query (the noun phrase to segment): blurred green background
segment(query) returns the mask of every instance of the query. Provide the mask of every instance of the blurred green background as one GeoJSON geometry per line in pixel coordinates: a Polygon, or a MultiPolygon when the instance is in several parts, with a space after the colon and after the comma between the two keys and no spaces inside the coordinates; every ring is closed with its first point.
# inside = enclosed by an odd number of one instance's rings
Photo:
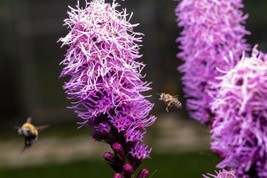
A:
{"type": "MultiPolygon", "coordinates": [[[[73,0],[0,0],[0,79],[1,83],[0,92],[0,109],[0,177],[100,177],[112,177],[112,171],[102,160],[102,153],[110,148],[103,144],[94,142],[90,137],[90,132],[88,128],[77,129],[76,122],[79,120],[74,113],[66,108],[69,104],[62,88],[65,79],[59,79],[59,74],[63,67],[58,64],[64,58],[65,49],[61,49],[57,40],[67,34],[66,28],[62,26],[64,20],[67,16],[68,5],[75,6],[77,1],[73,0]],[[14,126],[22,124],[28,116],[32,116],[34,121],[37,125],[47,123],[52,127],[41,134],[40,141],[24,153],[20,154],[23,144],[23,139],[17,136],[14,126]]],[[[129,0],[125,2],[120,1],[123,7],[127,7],[128,12],[134,12],[131,23],[141,23],[135,30],[144,33],[143,46],[141,51],[144,55],[142,60],[147,65],[143,72],[146,76],[146,80],[151,82],[152,91],[147,93],[153,96],[149,99],[156,105],[151,113],[158,117],[157,123],[149,129],[146,138],[146,143],[153,147],[152,160],[146,160],[142,167],[147,167],[152,172],[157,170],[153,177],[176,177],[189,178],[198,177],[207,172],[213,172],[219,159],[209,152],[209,133],[208,129],[189,118],[185,108],[178,110],[172,108],[170,113],[166,113],[164,104],[158,101],[157,93],[164,92],[180,96],[183,103],[181,84],[180,79],[181,75],[175,69],[181,62],[175,57],[178,51],[175,39],[179,36],[180,30],[176,25],[174,11],[177,1],[155,0],[129,0]]],[[[267,17],[265,13],[267,9],[267,0],[256,0],[252,1],[246,0],[244,11],[250,15],[245,27],[253,33],[246,38],[251,45],[259,44],[259,49],[267,52],[267,34],[265,30],[267,26],[267,17]]]]}

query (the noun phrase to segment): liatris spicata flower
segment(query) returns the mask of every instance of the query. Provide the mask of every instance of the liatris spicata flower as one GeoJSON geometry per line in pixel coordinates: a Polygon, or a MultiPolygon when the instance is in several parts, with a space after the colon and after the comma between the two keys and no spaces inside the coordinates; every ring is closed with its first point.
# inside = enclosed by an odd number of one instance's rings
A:
{"type": "Polygon", "coordinates": [[[120,12],[116,9],[119,5],[114,0],[112,4],[107,3],[103,0],[95,0],[86,2],[86,8],[80,8],[78,3],[77,8],[72,8],[68,13],[69,17],[65,21],[65,25],[71,30],[66,37],[59,39],[63,44],[68,46],[67,52],[64,60],[60,63],[65,66],[60,77],[69,76],[69,81],[64,84],[64,88],[69,99],[72,100],[72,107],[81,119],[80,126],[89,126],[92,130],[92,135],[95,140],[100,141],[104,141],[110,145],[114,153],[108,152],[104,153],[103,157],[116,172],[113,177],[122,177],[127,178],[132,176],[143,159],[148,158],[151,151],[142,141],[146,128],[153,124],[156,118],[148,115],[153,106],[141,93],[150,89],[147,83],[142,81],[143,76],[140,73],[144,66],[144,64],[136,60],[142,56],[139,53],[140,46],[138,43],[142,42],[141,33],[133,32],[133,27],[139,25],[130,23],[125,9],[120,12]]]}
{"type": "Polygon", "coordinates": [[[215,175],[208,173],[207,175],[203,175],[203,178],[237,178],[233,170],[227,171],[228,170],[224,170],[217,172],[215,170],[216,174],[217,175],[215,175]]]}
{"type": "Polygon", "coordinates": [[[216,115],[211,131],[213,141],[211,144],[212,150],[220,155],[224,160],[217,165],[218,168],[235,168],[238,177],[248,177],[267,178],[267,56],[254,48],[251,57],[247,57],[243,56],[241,60],[235,65],[233,61],[233,67],[220,79],[218,95],[212,104],[212,109],[216,115]]]}
{"type": "Polygon", "coordinates": [[[224,58],[231,50],[234,56],[234,59],[240,59],[242,52],[248,50],[248,46],[244,40],[244,36],[249,33],[243,26],[245,19],[248,17],[242,13],[241,8],[243,8],[242,0],[229,0],[225,1],[221,0],[182,0],[178,5],[175,11],[177,18],[178,26],[183,28],[181,35],[176,41],[180,43],[181,52],[177,55],[184,63],[177,69],[185,75],[182,78],[183,88],[187,102],[186,104],[192,118],[204,123],[208,124],[212,122],[214,115],[210,109],[210,104],[217,92],[217,89],[213,85],[219,82],[215,78],[221,74],[215,69],[218,67],[222,68],[225,64],[224,58]]]}

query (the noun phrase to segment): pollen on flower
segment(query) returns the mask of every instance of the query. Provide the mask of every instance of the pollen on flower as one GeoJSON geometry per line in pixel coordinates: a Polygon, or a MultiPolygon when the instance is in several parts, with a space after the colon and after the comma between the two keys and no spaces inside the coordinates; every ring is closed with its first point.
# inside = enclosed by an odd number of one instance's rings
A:
{"type": "Polygon", "coordinates": [[[191,117],[203,123],[212,123],[214,115],[210,108],[210,104],[217,92],[215,85],[219,82],[216,78],[222,74],[215,68],[223,68],[226,64],[224,58],[231,50],[235,60],[239,60],[242,52],[248,50],[249,48],[244,38],[249,32],[245,30],[243,24],[248,15],[244,15],[241,10],[243,7],[242,0],[229,0],[225,1],[203,0],[182,0],[179,3],[175,11],[177,18],[177,22],[178,26],[183,28],[181,35],[177,40],[181,52],[176,56],[184,62],[177,70],[184,74],[182,78],[183,88],[187,102],[186,104],[189,111],[190,111],[191,117]]]}
{"type": "Polygon", "coordinates": [[[243,56],[241,60],[221,78],[221,82],[218,85],[219,89],[217,97],[211,105],[213,110],[216,115],[215,119],[213,123],[211,132],[213,141],[212,141],[211,146],[213,150],[221,155],[224,160],[217,165],[220,168],[225,168],[230,167],[236,169],[237,177],[254,177],[263,178],[267,176],[267,161],[266,157],[267,153],[267,128],[267,114],[266,105],[267,95],[267,55],[254,48],[251,57],[243,56]]]}

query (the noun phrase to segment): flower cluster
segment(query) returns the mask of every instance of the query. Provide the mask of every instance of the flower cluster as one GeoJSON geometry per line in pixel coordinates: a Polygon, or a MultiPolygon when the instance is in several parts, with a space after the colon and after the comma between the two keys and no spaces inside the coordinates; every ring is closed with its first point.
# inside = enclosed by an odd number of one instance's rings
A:
{"type": "Polygon", "coordinates": [[[217,175],[215,175],[208,173],[207,175],[203,175],[203,178],[237,178],[234,171],[233,170],[227,171],[228,170],[224,170],[217,172],[215,170],[216,174],[217,175]]]}
{"type": "Polygon", "coordinates": [[[175,11],[177,18],[178,26],[183,28],[181,35],[177,40],[180,45],[181,52],[177,55],[184,63],[177,69],[185,75],[182,78],[184,94],[187,99],[187,107],[190,112],[192,118],[207,124],[212,123],[214,115],[210,108],[210,103],[216,95],[217,89],[213,86],[219,82],[215,77],[221,75],[216,69],[217,67],[221,68],[225,65],[224,56],[228,55],[229,51],[232,51],[235,60],[239,60],[242,52],[248,50],[248,46],[245,41],[244,36],[249,33],[243,26],[245,19],[248,17],[242,13],[241,8],[243,8],[242,0],[229,0],[225,1],[211,0],[182,0],[178,5],[175,11]]]}
{"type": "MultiPolygon", "coordinates": [[[[142,42],[142,34],[134,32],[133,28],[139,24],[130,24],[126,8],[119,12],[116,8],[120,5],[114,1],[110,4],[102,0],[93,0],[90,2],[86,2],[86,8],[80,8],[78,3],[77,8],[71,8],[68,13],[69,17],[64,22],[70,31],[65,37],[60,39],[63,45],[69,46],[64,60],[60,64],[65,66],[60,77],[69,76],[69,81],[64,84],[64,88],[68,97],[72,102],[72,108],[82,120],[79,124],[88,126],[92,128],[92,135],[95,140],[100,141],[104,141],[112,146],[114,153],[106,152],[103,157],[117,173],[113,177],[131,177],[143,159],[148,158],[151,150],[147,146],[143,144],[142,140],[147,128],[153,124],[156,118],[148,115],[153,106],[141,93],[145,91],[150,90],[149,83],[143,82],[141,72],[145,65],[137,61],[141,56],[139,53],[140,46],[138,43],[142,42]]],[[[144,178],[148,176],[148,171],[143,169],[138,176],[144,178]]]]}
{"type": "Polygon", "coordinates": [[[218,95],[212,104],[212,109],[216,116],[211,129],[213,142],[211,144],[212,150],[220,155],[224,160],[217,165],[220,168],[226,168],[230,167],[236,169],[236,174],[240,177],[252,177],[263,178],[267,177],[267,101],[267,56],[261,52],[254,48],[251,57],[247,57],[243,56],[241,60],[230,70],[220,79],[218,95]]]}

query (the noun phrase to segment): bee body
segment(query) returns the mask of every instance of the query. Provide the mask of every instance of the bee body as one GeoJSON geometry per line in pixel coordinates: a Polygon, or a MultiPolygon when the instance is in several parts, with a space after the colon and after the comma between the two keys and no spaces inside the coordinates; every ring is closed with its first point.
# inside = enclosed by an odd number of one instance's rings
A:
{"type": "Polygon", "coordinates": [[[24,137],[24,146],[23,150],[24,150],[29,147],[35,142],[38,140],[38,134],[39,130],[47,129],[48,125],[46,125],[35,127],[32,123],[31,124],[32,120],[31,118],[28,118],[26,122],[20,127],[16,127],[18,134],[24,137]]]}
{"type": "Polygon", "coordinates": [[[33,135],[38,136],[38,131],[34,125],[30,123],[25,123],[25,125],[24,123],[20,129],[22,130],[18,132],[21,132],[22,135],[25,136],[33,135]]]}
{"type": "Polygon", "coordinates": [[[177,108],[181,108],[182,106],[181,102],[179,101],[177,96],[173,96],[169,94],[161,93],[160,96],[159,100],[160,100],[166,103],[167,105],[166,111],[168,112],[169,111],[168,108],[172,106],[175,106],[177,108]]]}

